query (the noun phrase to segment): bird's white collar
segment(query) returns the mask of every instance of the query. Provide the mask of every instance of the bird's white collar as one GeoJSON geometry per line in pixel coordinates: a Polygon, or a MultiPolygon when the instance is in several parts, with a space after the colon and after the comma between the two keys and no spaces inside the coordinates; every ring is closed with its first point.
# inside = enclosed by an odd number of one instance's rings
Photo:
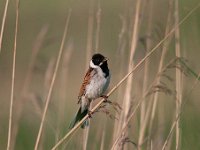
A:
{"type": "Polygon", "coordinates": [[[93,68],[98,68],[98,66],[96,64],[95,66],[92,60],[90,62],[90,67],[93,68]]]}

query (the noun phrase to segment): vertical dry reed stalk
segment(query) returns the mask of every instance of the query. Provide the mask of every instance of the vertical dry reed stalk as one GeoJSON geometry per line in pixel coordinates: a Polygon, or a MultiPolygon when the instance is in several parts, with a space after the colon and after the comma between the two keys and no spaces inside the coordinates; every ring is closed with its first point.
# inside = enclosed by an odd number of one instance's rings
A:
{"type": "Polygon", "coordinates": [[[12,71],[12,78],[11,89],[10,102],[9,115],[9,119],[8,134],[7,149],[8,150],[10,150],[11,146],[11,139],[12,133],[12,129],[13,123],[12,125],[13,115],[13,109],[14,93],[15,79],[15,75],[16,61],[16,57],[17,43],[18,29],[19,13],[19,0],[16,0],[16,13],[15,28],[14,43],[13,56],[12,71]]]}
{"type": "MultiPolygon", "coordinates": [[[[155,116],[156,109],[158,101],[159,96],[159,92],[155,92],[155,94],[153,96],[153,101],[152,110],[150,118],[149,129],[149,136],[151,136],[153,123],[155,116]]],[[[163,44],[160,60],[160,62],[158,68],[157,74],[160,73],[163,67],[164,63],[164,58],[165,58],[169,43],[170,39],[168,40],[166,40],[163,44]]],[[[166,26],[165,32],[165,36],[169,33],[170,29],[171,20],[172,4],[172,0],[170,0],[169,3],[169,7],[166,26]]],[[[156,85],[159,85],[161,80],[161,76],[158,76],[157,80],[156,81],[156,85]]],[[[146,125],[147,127],[147,122],[143,125],[145,129],[146,125]]],[[[149,139],[148,146],[150,149],[150,141],[149,139]]],[[[151,143],[151,146],[153,146],[152,144],[154,143],[151,143]]],[[[150,107],[147,109],[151,109],[150,107]]]]}
{"type": "MultiPolygon", "coordinates": [[[[132,112],[130,114],[125,125],[116,139],[111,149],[114,149],[115,144],[116,145],[120,138],[120,136],[125,130],[128,126],[129,123],[131,119],[135,114],[140,105],[146,100],[145,98],[148,94],[149,96],[149,89],[150,89],[152,88],[155,83],[156,79],[155,79],[153,83],[148,87],[148,90],[145,91],[143,95],[144,95],[139,101],[132,112]]],[[[148,115],[146,115],[144,120],[144,122],[148,122],[146,120],[149,118],[147,117],[146,116],[148,115]]],[[[163,71],[164,69],[165,71],[168,65],[161,70],[163,71]]],[[[173,60],[168,64],[170,64],[175,61],[173,60]]],[[[147,114],[149,113],[147,110],[146,114],[147,114]]],[[[141,146],[137,144],[139,148],[141,146]]],[[[148,110],[150,110],[149,108],[148,110]]]]}
{"type": "MultiPolygon", "coordinates": [[[[176,113],[176,117],[172,125],[168,135],[163,145],[162,150],[165,150],[167,146],[167,145],[169,142],[170,138],[172,135],[174,129],[175,129],[178,122],[180,118],[180,116],[183,111],[179,111],[179,112],[177,115],[176,113]]],[[[189,99],[190,96],[189,96],[196,87],[196,86],[198,83],[199,82],[198,79],[200,77],[200,73],[199,72],[198,76],[194,82],[194,83],[190,90],[189,91],[187,95],[186,93],[185,100],[182,104],[182,107],[179,109],[183,109],[184,105],[186,104],[189,99]]]]}
{"type": "MultiPolygon", "coordinates": [[[[195,6],[197,7],[195,7],[184,17],[183,18],[180,22],[177,22],[179,23],[175,25],[174,28],[171,29],[159,43],[144,57],[135,67],[136,68],[142,64],[153,52],[155,52],[156,49],[162,44],[175,32],[176,28],[177,28],[181,25],[190,17],[192,13],[196,11],[200,6],[200,3],[199,3],[195,6]]],[[[111,150],[115,150],[117,148],[115,148],[121,137],[121,133],[120,133],[112,146],[111,150]]],[[[152,145],[150,141],[150,149],[152,149],[152,145]]],[[[134,111],[129,118],[131,118],[134,114],[133,115],[134,111]]],[[[123,131],[126,127],[125,125],[124,128],[120,131],[123,131]]],[[[108,93],[112,93],[112,89],[111,92],[108,93]]],[[[139,104],[138,102],[138,104],[137,107],[139,104]]],[[[128,124],[127,122],[126,124],[128,124]]],[[[63,139],[64,141],[64,138],[63,139]]]]}
{"type": "MultiPolygon", "coordinates": [[[[120,17],[122,24],[121,30],[118,37],[118,52],[117,57],[120,57],[115,59],[118,60],[119,60],[119,73],[118,77],[120,80],[123,76],[124,68],[124,64],[125,58],[120,56],[123,56],[125,49],[127,42],[126,44],[126,39],[125,35],[127,31],[127,18],[124,14],[123,16],[121,15],[120,17]]],[[[123,99],[123,94],[121,93],[124,93],[124,89],[121,88],[121,86],[118,90],[117,99],[117,104],[118,102],[121,106],[122,101],[120,100],[123,99]]],[[[119,127],[119,121],[115,119],[113,134],[113,141],[116,138],[119,127]]]]}
{"type": "MultiPolygon", "coordinates": [[[[139,107],[142,103],[144,100],[145,99],[141,99],[137,104],[134,109],[130,114],[127,119],[127,123],[126,121],[120,132],[113,143],[112,148],[111,146],[111,150],[113,150],[120,149],[119,145],[118,147],[119,143],[120,141],[122,145],[122,141],[119,140],[121,140],[121,135],[123,135],[123,134],[126,130],[128,126],[128,125],[130,122],[130,121],[136,113],[136,111],[137,111],[139,107]]],[[[120,148],[122,149],[124,148],[120,148]]]]}
{"type": "Polygon", "coordinates": [[[45,98],[48,93],[49,88],[51,84],[51,80],[53,75],[55,64],[55,58],[51,58],[48,63],[48,65],[45,72],[44,79],[44,94],[43,94],[45,98]]]}
{"type": "MultiPolygon", "coordinates": [[[[139,24],[139,20],[141,5],[141,1],[139,0],[137,0],[136,3],[135,19],[134,22],[132,34],[132,39],[131,44],[130,55],[129,60],[128,71],[129,73],[134,65],[133,60],[133,59],[136,49],[138,38],[139,24]]],[[[120,120],[121,128],[119,125],[118,132],[118,133],[125,124],[127,120],[129,111],[130,110],[131,100],[132,81],[132,75],[128,78],[127,83],[124,97],[123,106],[123,111],[121,115],[120,120]]],[[[116,149],[120,149],[120,147],[116,147],[116,149]]],[[[126,133],[124,131],[124,137],[126,133]]]]}
{"type": "MultiPolygon", "coordinates": [[[[153,15],[153,0],[152,0],[148,2],[150,3],[146,3],[149,5],[148,14],[148,22],[147,30],[146,45],[145,49],[147,54],[149,49],[150,50],[152,46],[152,25],[153,19],[152,21],[153,15]]],[[[144,101],[141,105],[140,122],[140,126],[138,144],[138,150],[141,150],[141,146],[139,146],[143,143],[145,131],[145,125],[144,127],[145,121],[145,116],[146,116],[150,113],[145,110],[149,110],[145,108],[148,106],[146,100],[144,100],[144,101]]],[[[145,62],[144,68],[144,72],[143,87],[143,92],[142,90],[143,96],[141,96],[145,99],[145,93],[147,89],[149,72],[149,62],[148,58],[145,62]]]]}
{"type": "MultiPolygon", "coordinates": [[[[55,61],[56,61],[54,57],[49,60],[48,65],[45,71],[44,78],[44,83],[43,83],[44,85],[43,94],[41,98],[39,99],[40,101],[38,101],[38,100],[34,102],[36,105],[35,109],[38,110],[37,114],[39,118],[42,118],[43,112],[43,108],[41,107],[43,106],[44,102],[43,99],[46,99],[46,95],[48,94],[49,86],[50,88],[51,81],[53,74],[55,66],[55,61]],[[42,102],[42,106],[41,105],[41,100],[42,102]]],[[[40,143],[38,147],[38,150],[42,150],[44,149],[43,145],[44,147],[44,137],[45,136],[41,135],[40,143]]],[[[48,124],[52,129],[53,132],[55,129],[55,128],[51,123],[50,124],[48,119],[46,119],[46,124],[48,124]]],[[[42,131],[45,132],[45,129],[42,131]]],[[[56,136],[56,133],[55,134],[56,136]]]]}
{"type": "Polygon", "coordinates": [[[68,17],[67,17],[64,31],[61,44],[60,47],[60,48],[57,59],[55,68],[52,78],[48,93],[45,103],[44,112],[43,110],[42,118],[39,129],[36,141],[34,148],[36,150],[38,149],[39,144],[43,128],[46,115],[47,111],[51,96],[53,88],[57,73],[61,58],[62,54],[65,41],[67,33],[69,22],[71,14],[71,9],[68,13],[68,17]]]}
{"type": "Polygon", "coordinates": [[[66,101],[67,93],[66,91],[68,84],[67,85],[68,81],[69,67],[69,63],[71,59],[71,57],[73,50],[73,43],[70,41],[67,45],[65,51],[63,53],[62,63],[61,66],[61,70],[59,83],[61,88],[59,88],[60,101],[59,99],[58,104],[58,109],[57,107],[58,115],[57,124],[56,135],[56,139],[55,137],[56,143],[60,137],[60,132],[61,126],[63,122],[66,110],[65,111],[66,101]]]}
{"type": "MultiPolygon", "coordinates": [[[[89,69],[88,68],[88,60],[90,60],[92,53],[93,49],[92,51],[93,45],[93,36],[94,20],[94,1],[92,0],[90,0],[89,10],[88,21],[88,29],[87,38],[86,53],[86,63],[85,67],[86,65],[85,70],[89,69]]],[[[87,150],[87,146],[89,134],[90,126],[88,128],[84,129],[83,134],[83,150],[87,150]]],[[[91,110],[91,105],[90,108],[91,110]]],[[[90,119],[89,122],[90,124],[90,119]]]]}
{"type": "MultiPolygon", "coordinates": [[[[128,40],[126,36],[128,29],[128,11],[130,10],[126,9],[129,7],[129,4],[127,0],[123,3],[125,3],[124,8],[124,13],[120,15],[119,15],[121,22],[121,29],[118,36],[118,48],[116,56],[116,60],[119,60],[117,66],[119,66],[119,70],[118,79],[119,80],[124,76],[124,72],[126,68],[124,66],[126,58],[127,59],[125,55],[124,55],[126,47],[128,42],[127,42],[128,40]]],[[[113,136],[113,142],[114,140],[118,134],[121,124],[120,122],[122,116],[123,115],[119,114],[119,120],[117,119],[113,120],[115,121],[114,125],[113,136]]],[[[123,87],[119,87],[117,94],[117,100],[116,102],[121,105],[123,104],[124,92],[124,88],[123,87]]]]}
{"type": "MultiPolygon", "coordinates": [[[[198,3],[198,5],[191,10],[176,26],[171,30],[170,31],[154,48],[136,65],[135,66],[131,71],[127,74],[112,88],[107,95],[108,97],[120,87],[122,83],[124,83],[129,76],[133,73],[143,64],[145,60],[151,56],[165,40],[166,40],[173,34],[177,27],[184,23],[184,21],[190,17],[192,13],[198,9],[200,5],[200,3],[198,3]]],[[[88,119],[89,116],[87,114],[83,119],[72,128],[68,133],[53,146],[51,150],[56,150],[64,141],[70,137],[71,137],[71,135],[77,131],[77,130],[86,119],[88,119]]],[[[92,112],[96,111],[101,105],[104,101],[103,97],[98,104],[97,102],[97,106],[96,104],[91,111],[92,112]]],[[[115,146],[114,144],[113,146],[115,146]]]]}
{"type": "MultiPolygon", "coordinates": [[[[182,98],[182,84],[183,86],[182,80],[183,82],[182,77],[182,75],[180,69],[176,68],[176,118],[178,118],[178,116],[181,110],[182,98]]],[[[180,33],[179,26],[175,31],[175,49],[176,57],[181,57],[180,40],[180,33]]],[[[176,150],[179,150],[180,148],[180,130],[179,125],[180,127],[179,123],[180,123],[179,119],[177,120],[176,129],[176,150]]],[[[173,1],[175,2],[175,7],[174,14],[175,26],[179,21],[179,5],[178,0],[173,1]]]]}
{"type": "Polygon", "coordinates": [[[48,28],[47,26],[44,26],[41,30],[36,38],[35,42],[34,42],[31,56],[30,61],[28,67],[28,71],[27,71],[25,79],[23,85],[22,90],[20,94],[20,98],[16,101],[18,101],[18,103],[16,103],[16,107],[17,111],[15,112],[15,116],[14,120],[15,122],[15,126],[13,128],[11,140],[11,149],[14,149],[15,145],[16,137],[18,133],[18,131],[19,123],[22,111],[24,106],[24,102],[27,97],[27,93],[29,93],[29,89],[32,78],[34,66],[36,59],[38,53],[41,47],[44,40],[44,38],[47,32],[48,28]]]}
{"type": "MultiPolygon", "coordinates": [[[[141,5],[141,1],[139,0],[137,0],[136,5],[135,19],[133,27],[132,38],[130,53],[129,62],[129,66],[128,71],[129,73],[134,64],[133,63],[133,59],[136,49],[138,37],[139,25],[139,18],[141,5]]],[[[132,77],[130,77],[129,79],[128,77],[127,85],[125,93],[125,97],[124,110],[125,110],[124,115],[125,119],[127,116],[129,111],[131,100],[131,91],[132,87],[131,89],[132,83],[132,77]]]]}
{"type": "Polygon", "coordinates": [[[1,54],[2,44],[3,36],[5,24],[6,19],[7,15],[7,11],[9,2],[9,0],[6,0],[5,9],[4,7],[4,12],[2,20],[1,30],[0,37],[0,52],[1,54]]]}

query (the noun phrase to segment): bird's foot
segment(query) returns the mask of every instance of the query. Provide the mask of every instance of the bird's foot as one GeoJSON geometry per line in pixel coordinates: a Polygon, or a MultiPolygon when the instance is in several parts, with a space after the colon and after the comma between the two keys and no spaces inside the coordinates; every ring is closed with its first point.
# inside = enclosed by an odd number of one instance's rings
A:
{"type": "Polygon", "coordinates": [[[91,118],[92,118],[92,116],[93,112],[89,110],[88,111],[88,117],[91,118]]]}
{"type": "Polygon", "coordinates": [[[111,101],[108,100],[108,96],[106,95],[101,95],[100,97],[104,98],[104,103],[109,103],[111,101]]]}

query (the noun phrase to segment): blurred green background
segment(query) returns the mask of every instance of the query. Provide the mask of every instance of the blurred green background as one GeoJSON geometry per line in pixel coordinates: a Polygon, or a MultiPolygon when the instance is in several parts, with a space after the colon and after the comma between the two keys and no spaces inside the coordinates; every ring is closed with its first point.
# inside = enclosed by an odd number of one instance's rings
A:
{"type": "MultiPolygon", "coordinates": [[[[98,53],[99,51],[109,58],[109,64],[112,74],[111,87],[117,83],[123,75],[127,73],[128,62],[130,47],[130,40],[131,28],[134,18],[135,1],[127,0],[68,0],[42,0],[38,1],[28,0],[21,0],[19,10],[19,24],[17,44],[16,71],[14,101],[14,117],[22,106],[20,118],[17,123],[15,119],[13,119],[13,128],[15,128],[16,122],[18,127],[14,149],[19,150],[26,150],[33,149],[37,135],[48,87],[50,82],[48,78],[52,70],[50,63],[54,63],[57,57],[69,8],[72,9],[66,41],[65,48],[65,53],[70,57],[67,63],[63,61],[60,66],[49,107],[41,143],[41,149],[50,149],[55,143],[59,139],[67,132],[68,125],[77,108],[77,97],[79,90],[86,68],[87,61],[86,54],[89,10],[93,9],[94,20],[92,38],[92,53],[96,52],[95,47],[95,42],[97,26],[96,14],[100,6],[101,10],[98,53]],[[43,30],[47,30],[36,58],[25,98],[21,97],[30,62],[33,56],[33,51],[38,36],[43,30]],[[126,44],[125,48],[122,53],[119,50],[119,36],[122,26],[122,22],[119,16],[126,16],[127,22],[127,30],[125,34],[126,44]],[[118,69],[121,64],[122,69],[118,69]],[[64,67],[66,69],[63,74],[64,67]]],[[[0,131],[0,149],[6,149],[8,126],[8,120],[10,99],[12,64],[15,22],[15,0],[10,0],[3,39],[2,50],[0,54],[0,131]]],[[[186,150],[191,149],[196,150],[200,150],[200,118],[199,85],[193,90],[191,94],[188,94],[195,80],[193,77],[186,77],[184,83],[184,92],[183,97],[187,97],[188,101],[184,108],[181,118],[181,149],[186,150]]],[[[181,53],[187,59],[190,66],[198,73],[200,61],[200,9],[198,9],[180,26],[181,53]]],[[[92,126],[89,137],[88,150],[100,149],[100,141],[104,124],[106,124],[106,132],[105,149],[109,149],[112,144],[113,120],[107,119],[106,115],[98,113],[91,121],[92,126]]],[[[168,0],[153,0],[153,12],[151,37],[153,47],[163,38],[168,10],[168,0]]],[[[142,1],[142,11],[140,17],[141,21],[135,59],[137,63],[141,58],[145,56],[146,50],[142,41],[146,36],[148,13],[148,9],[149,0],[142,1]]],[[[164,133],[168,134],[173,118],[174,98],[169,96],[162,100],[166,103],[164,124],[157,128],[165,128],[164,133]]],[[[200,0],[179,0],[180,21],[200,0]]],[[[150,60],[151,64],[149,79],[150,83],[154,78],[161,52],[157,50],[150,60]]],[[[66,149],[81,149],[79,142],[83,140],[79,135],[83,135],[80,129],[76,134],[69,142],[66,149]]],[[[142,67],[136,74],[133,82],[138,91],[142,88],[142,79],[141,75],[143,70],[142,67]]],[[[0,0],[0,24],[2,24],[2,18],[5,4],[5,0],[0,0]]],[[[174,57],[173,41],[169,49],[166,61],[174,57]]],[[[137,142],[137,131],[132,131],[134,139],[137,142]]],[[[116,101],[116,93],[111,96],[111,100],[116,101]]],[[[139,95],[137,91],[133,91],[133,98],[139,95]]],[[[138,118],[133,122],[138,124],[138,118]]]]}

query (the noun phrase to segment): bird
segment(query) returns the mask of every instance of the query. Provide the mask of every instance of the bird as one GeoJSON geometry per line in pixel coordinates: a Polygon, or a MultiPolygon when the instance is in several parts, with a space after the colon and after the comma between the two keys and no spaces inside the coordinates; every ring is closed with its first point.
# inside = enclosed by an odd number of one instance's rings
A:
{"type": "MultiPolygon", "coordinates": [[[[91,116],[89,108],[90,108],[90,103],[94,100],[100,97],[105,97],[107,96],[103,95],[106,91],[109,85],[111,76],[110,73],[108,66],[108,58],[99,53],[97,53],[93,55],[89,63],[89,67],[86,73],[78,95],[78,103],[80,106],[74,118],[71,122],[69,126],[69,129],[73,128],[79,121],[81,121],[88,113],[89,117],[91,116]]],[[[89,121],[88,119],[81,124],[81,128],[84,128],[88,126],[89,125],[89,121]]]]}

